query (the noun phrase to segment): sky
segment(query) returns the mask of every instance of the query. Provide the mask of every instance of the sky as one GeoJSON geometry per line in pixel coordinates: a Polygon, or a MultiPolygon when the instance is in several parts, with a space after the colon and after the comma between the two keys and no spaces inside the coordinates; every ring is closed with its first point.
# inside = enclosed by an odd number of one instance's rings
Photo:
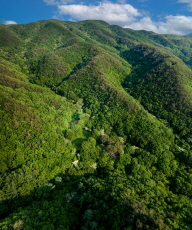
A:
{"type": "Polygon", "coordinates": [[[33,22],[41,20],[56,19],[67,21],[94,20],[102,20],[114,25],[118,25],[125,28],[130,28],[136,30],[143,30],[152,31],[161,34],[169,34],[184,35],[192,32],[192,0],[108,0],[93,0],[89,1],[87,0],[83,1],[75,0],[0,0],[0,24],[21,24],[33,22]]]}

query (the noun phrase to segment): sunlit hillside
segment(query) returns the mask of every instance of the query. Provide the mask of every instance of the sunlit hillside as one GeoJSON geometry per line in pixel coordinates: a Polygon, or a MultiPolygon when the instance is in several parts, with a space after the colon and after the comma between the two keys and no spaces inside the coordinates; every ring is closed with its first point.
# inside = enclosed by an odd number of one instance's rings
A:
{"type": "Polygon", "coordinates": [[[141,229],[160,230],[192,230],[192,77],[192,36],[161,35],[151,32],[126,29],[100,21],[92,21],[68,22],[56,20],[49,20],[20,25],[0,25],[0,73],[1,83],[0,90],[1,112],[0,145],[0,229],[29,230],[95,230],[137,230],[141,229]]]}

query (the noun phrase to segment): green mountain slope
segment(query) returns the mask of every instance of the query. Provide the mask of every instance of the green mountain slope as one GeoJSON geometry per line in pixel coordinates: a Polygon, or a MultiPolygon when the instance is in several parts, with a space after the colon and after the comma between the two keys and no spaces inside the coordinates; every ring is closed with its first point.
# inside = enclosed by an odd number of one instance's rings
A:
{"type": "Polygon", "coordinates": [[[57,20],[50,20],[21,25],[0,25],[1,129],[0,177],[0,229],[7,229],[123,229],[127,230],[136,229],[191,229],[192,199],[191,193],[192,185],[192,152],[191,148],[192,122],[191,111],[192,85],[190,65],[190,52],[184,55],[188,47],[192,45],[191,38],[168,35],[160,35],[145,31],[137,31],[109,25],[102,21],[65,22],[57,20]]]}
{"type": "Polygon", "coordinates": [[[128,91],[136,98],[152,113],[160,118],[162,118],[171,123],[171,126],[174,127],[176,133],[180,133],[183,137],[192,132],[191,131],[191,93],[190,84],[191,70],[186,67],[182,61],[168,54],[167,54],[156,48],[144,45],[138,45],[128,51],[123,52],[122,55],[126,60],[134,66],[131,74],[125,79],[124,85],[128,91]]]}

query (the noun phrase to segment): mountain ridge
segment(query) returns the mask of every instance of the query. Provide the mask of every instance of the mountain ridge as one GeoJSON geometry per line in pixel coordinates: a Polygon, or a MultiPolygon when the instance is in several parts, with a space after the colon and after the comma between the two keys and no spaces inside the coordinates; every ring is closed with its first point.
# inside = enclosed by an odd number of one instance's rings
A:
{"type": "Polygon", "coordinates": [[[192,38],[172,35],[159,35],[151,32],[126,29],[100,21],[65,22],[53,19],[21,25],[0,25],[1,131],[0,178],[0,210],[1,214],[0,227],[4,229],[130,229],[183,229],[190,230],[192,207],[191,187],[192,181],[192,151],[191,147],[192,123],[192,88],[191,57],[192,38]]]}

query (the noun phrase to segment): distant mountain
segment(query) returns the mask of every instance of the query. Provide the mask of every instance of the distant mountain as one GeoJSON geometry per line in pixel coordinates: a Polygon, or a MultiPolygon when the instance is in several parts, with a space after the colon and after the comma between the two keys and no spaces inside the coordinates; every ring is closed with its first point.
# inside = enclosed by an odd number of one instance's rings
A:
{"type": "Polygon", "coordinates": [[[186,37],[187,37],[191,38],[192,37],[192,33],[190,33],[186,35],[183,36],[186,37]]]}
{"type": "Polygon", "coordinates": [[[47,20],[21,25],[0,25],[0,42],[1,116],[0,191],[0,229],[112,229],[116,230],[151,229],[191,229],[192,201],[192,93],[192,36],[161,35],[146,31],[136,31],[109,24],[103,21],[92,21],[68,22],[56,20],[47,20]]]}

